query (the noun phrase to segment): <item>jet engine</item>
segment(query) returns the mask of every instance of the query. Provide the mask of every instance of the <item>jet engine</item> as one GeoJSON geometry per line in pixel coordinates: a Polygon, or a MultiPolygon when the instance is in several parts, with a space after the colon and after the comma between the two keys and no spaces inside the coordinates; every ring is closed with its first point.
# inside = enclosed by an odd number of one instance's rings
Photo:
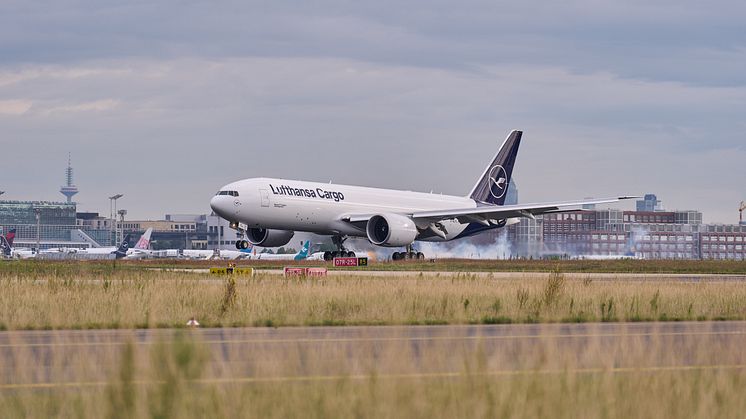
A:
{"type": "Polygon", "coordinates": [[[246,231],[246,235],[249,242],[256,246],[269,247],[277,247],[286,245],[292,238],[294,234],[294,231],[280,230],[257,228],[250,228],[246,231]]]}
{"type": "Polygon", "coordinates": [[[373,216],[368,220],[366,228],[367,236],[371,243],[381,246],[396,247],[409,245],[414,241],[418,233],[416,226],[413,220],[408,217],[397,214],[383,214],[373,216]]]}

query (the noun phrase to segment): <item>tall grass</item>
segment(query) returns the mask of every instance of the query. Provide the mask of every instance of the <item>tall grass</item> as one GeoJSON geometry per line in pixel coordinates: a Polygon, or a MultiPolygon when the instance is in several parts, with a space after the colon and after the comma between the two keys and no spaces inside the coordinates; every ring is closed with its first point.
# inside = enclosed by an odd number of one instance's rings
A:
{"type": "MultiPolygon", "coordinates": [[[[563,272],[594,273],[663,273],[686,274],[735,274],[746,275],[746,261],[724,260],[637,260],[633,259],[611,260],[479,260],[457,259],[438,259],[421,261],[378,262],[373,261],[366,267],[353,268],[357,270],[374,271],[398,271],[493,272],[551,272],[559,269],[563,272]]],[[[0,275],[9,274],[17,274],[30,275],[67,273],[72,274],[100,273],[120,270],[140,270],[144,268],[180,269],[197,268],[205,268],[226,265],[223,261],[201,261],[166,259],[150,259],[152,260],[84,261],[41,261],[31,260],[0,262],[0,275]]],[[[254,267],[260,269],[281,269],[289,263],[285,261],[244,261],[237,261],[239,266],[254,267]]],[[[329,262],[311,261],[293,262],[292,265],[312,266],[323,266],[335,271],[329,262]]],[[[335,268],[340,271],[350,268],[335,268]]]]}
{"type": "MultiPolygon", "coordinates": [[[[546,329],[537,341],[508,340],[492,347],[479,340],[464,342],[424,341],[416,345],[409,341],[369,342],[363,330],[359,340],[346,343],[284,344],[254,343],[249,350],[238,350],[233,346],[208,347],[207,343],[189,333],[178,333],[150,346],[113,345],[103,354],[65,346],[43,357],[43,365],[29,363],[39,358],[36,348],[15,347],[12,357],[0,358],[4,383],[21,384],[11,389],[0,388],[0,410],[4,417],[146,417],[156,418],[225,417],[429,417],[513,417],[592,418],[741,417],[746,406],[746,355],[742,352],[743,338],[725,342],[715,335],[689,341],[666,335],[635,336],[634,330],[621,331],[629,335],[613,342],[600,335],[577,341],[555,337],[555,329],[546,329]],[[22,385],[33,382],[67,383],[66,387],[33,388],[22,385]],[[45,371],[36,377],[28,377],[29,371],[45,371]]],[[[66,344],[70,338],[60,337],[57,343],[66,344]]],[[[598,331],[589,326],[588,336],[598,331]]]]}
{"type": "Polygon", "coordinates": [[[746,288],[739,282],[593,281],[592,274],[582,279],[569,279],[559,271],[550,275],[515,279],[501,279],[465,274],[445,277],[411,276],[357,277],[336,276],[320,279],[286,279],[271,275],[228,279],[200,274],[135,270],[112,270],[72,274],[66,271],[33,275],[19,274],[3,275],[0,279],[0,329],[125,328],[182,327],[194,316],[203,326],[248,326],[410,324],[452,324],[530,322],[564,322],[746,319],[746,288]]]}

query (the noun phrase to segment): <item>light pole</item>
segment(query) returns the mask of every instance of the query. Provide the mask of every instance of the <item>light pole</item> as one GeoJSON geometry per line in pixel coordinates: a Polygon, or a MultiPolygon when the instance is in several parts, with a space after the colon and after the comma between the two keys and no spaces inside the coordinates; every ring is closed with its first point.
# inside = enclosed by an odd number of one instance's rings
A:
{"type": "Polygon", "coordinates": [[[36,219],[36,253],[38,256],[40,249],[40,217],[41,209],[39,208],[34,208],[35,215],[36,219]]]}
{"type": "MultiPolygon", "coordinates": [[[[118,214],[120,218],[120,222],[122,233],[122,240],[124,240],[124,218],[127,213],[127,211],[126,209],[122,209],[118,211],[118,214]]],[[[114,245],[118,246],[119,244],[119,242],[118,242],[114,245]]]]}
{"type": "Polygon", "coordinates": [[[116,194],[116,195],[109,197],[110,201],[110,215],[113,223],[111,227],[113,229],[114,237],[114,241],[113,245],[116,246],[117,244],[117,240],[116,217],[116,206],[117,202],[116,201],[120,198],[124,196],[123,194],[116,194]],[[112,207],[112,202],[113,204],[113,210],[112,207]]]}

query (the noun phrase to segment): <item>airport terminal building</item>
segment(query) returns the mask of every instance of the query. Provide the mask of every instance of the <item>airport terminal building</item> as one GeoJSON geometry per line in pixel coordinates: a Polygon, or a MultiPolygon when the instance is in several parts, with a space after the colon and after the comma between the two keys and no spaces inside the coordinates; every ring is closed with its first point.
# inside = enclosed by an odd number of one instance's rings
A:
{"type": "Polygon", "coordinates": [[[632,257],[644,259],[695,259],[746,260],[746,225],[702,224],[702,212],[692,210],[680,211],[663,211],[655,195],[646,195],[646,200],[656,202],[637,205],[638,211],[625,211],[614,209],[597,210],[590,209],[569,213],[548,214],[535,220],[523,219],[519,223],[508,228],[508,237],[516,257],[632,257]]]}
{"type": "Polygon", "coordinates": [[[71,247],[78,248],[95,247],[99,245],[99,240],[108,240],[108,231],[78,226],[76,204],[71,202],[31,201],[0,201],[0,235],[12,229],[16,230],[15,246],[19,247],[44,249],[60,247],[71,247]]]}

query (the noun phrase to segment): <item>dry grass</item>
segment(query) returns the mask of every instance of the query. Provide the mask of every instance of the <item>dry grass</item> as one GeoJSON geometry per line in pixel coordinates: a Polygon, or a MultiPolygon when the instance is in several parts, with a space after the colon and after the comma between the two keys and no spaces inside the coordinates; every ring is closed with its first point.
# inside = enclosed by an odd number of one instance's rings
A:
{"type": "MultiPolygon", "coordinates": [[[[557,270],[564,272],[597,273],[669,273],[692,274],[746,274],[746,261],[724,260],[637,260],[633,259],[613,260],[479,260],[457,259],[438,259],[431,261],[372,262],[368,267],[353,269],[373,271],[398,271],[481,272],[549,272],[557,270]]],[[[166,259],[149,259],[151,260],[87,261],[14,261],[0,264],[0,275],[26,273],[31,274],[54,273],[85,274],[93,272],[110,272],[120,270],[139,270],[143,268],[205,268],[226,265],[224,261],[201,261],[166,259]]],[[[238,261],[238,266],[245,266],[263,269],[281,269],[291,262],[283,261],[238,261]]],[[[311,266],[323,266],[333,270],[331,263],[316,261],[292,262],[292,265],[311,266]]],[[[350,268],[335,268],[341,270],[350,268]]]]}
{"type": "Polygon", "coordinates": [[[512,342],[489,352],[477,341],[474,346],[414,347],[408,343],[380,346],[362,343],[357,346],[306,346],[258,347],[249,358],[224,349],[210,351],[202,341],[183,334],[151,347],[115,346],[106,355],[97,357],[90,350],[58,351],[44,357],[44,368],[23,366],[40,356],[27,347],[15,349],[12,356],[0,357],[0,367],[4,369],[3,382],[29,383],[28,370],[47,368],[41,381],[84,383],[88,385],[46,389],[22,388],[0,390],[0,409],[5,417],[267,417],[421,417],[425,418],[480,417],[623,418],[741,417],[746,406],[743,340],[727,344],[713,336],[686,347],[671,336],[626,337],[619,346],[610,346],[604,338],[593,338],[580,345],[566,345],[564,340],[547,337],[527,347],[512,342]],[[417,365],[435,366],[433,371],[455,371],[451,374],[420,374],[417,365]],[[740,365],[740,368],[711,368],[707,365],[740,365]],[[703,368],[677,368],[688,363],[703,368]],[[651,365],[668,366],[657,370],[651,365]]]}
{"type": "MultiPolygon", "coordinates": [[[[419,417],[550,417],[554,418],[699,417],[741,417],[746,407],[746,368],[745,335],[724,336],[706,333],[688,342],[675,334],[645,335],[630,333],[617,342],[593,333],[599,325],[588,324],[588,340],[563,339],[547,329],[536,343],[507,339],[491,346],[482,341],[403,341],[384,345],[364,338],[371,328],[360,328],[361,340],[345,344],[292,342],[283,346],[259,343],[212,346],[184,330],[155,345],[121,345],[98,341],[70,342],[60,335],[55,352],[11,340],[0,348],[0,411],[3,417],[419,417]],[[73,383],[69,386],[33,387],[23,383],[73,383]]],[[[559,272],[525,279],[500,279],[470,275],[447,277],[433,276],[338,277],[292,280],[271,275],[231,280],[192,273],[146,271],[103,265],[51,265],[35,265],[31,270],[5,268],[0,278],[0,324],[7,329],[182,327],[193,315],[205,326],[254,325],[408,324],[746,319],[746,287],[740,282],[599,281],[591,275],[571,278],[559,272]]],[[[532,328],[568,327],[564,325],[527,325],[532,328]]]]}
{"type": "Polygon", "coordinates": [[[442,324],[540,322],[563,322],[746,319],[746,287],[738,282],[597,281],[591,273],[582,279],[567,279],[562,273],[518,279],[495,279],[465,274],[451,277],[405,276],[368,277],[331,277],[324,279],[286,279],[273,275],[236,279],[235,283],[204,274],[119,269],[106,272],[21,274],[6,274],[0,277],[0,328],[11,329],[127,328],[182,327],[193,315],[205,326],[361,325],[372,324],[442,324]]]}

